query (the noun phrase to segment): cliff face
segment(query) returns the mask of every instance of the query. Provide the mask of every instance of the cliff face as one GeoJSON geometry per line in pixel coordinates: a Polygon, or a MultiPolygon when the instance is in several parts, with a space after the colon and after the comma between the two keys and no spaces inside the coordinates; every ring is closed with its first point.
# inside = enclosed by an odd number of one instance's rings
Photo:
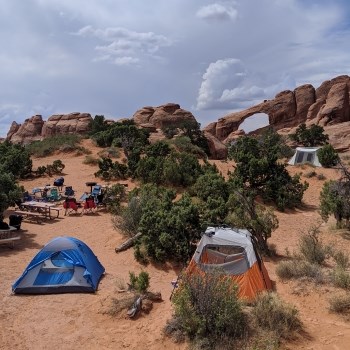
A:
{"type": "Polygon", "coordinates": [[[276,130],[295,127],[302,123],[311,124],[317,124],[325,127],[331,125],[342,123],[350,121],[350,106],[349,101],[350,81],[350,77],[346,75],[342,75],[328,81],[323,82],[319,88],[315,89],[312,85],[308,84],[299,87],[292,91],[289,90],[278,93],[273,100],[266,100],[259,104],[242,111],[229,114],[218,120],[217,122],[209,124],[204,130],[210,133],[224,143],[232,138],[231,134],[236,132],[243,121],[254,114],[260,113],[264,113],[268,115],[270,125],[276,130]]]}
{"type": "Polygon", "coordinates": [[[85,134],[89,129],[89,124],[92,119],[91,115],[87,113],[76,113],[54,115],[48,118],[46,122],[43,120],[41,115],[36,115],[25,120],[23,124],[18,124],[13,122],[7,135],[7,140],[16,143],[20,143],[24,144],[32,142],[32,141],[41,140],[47,137],[63,134],[85,134]]]}

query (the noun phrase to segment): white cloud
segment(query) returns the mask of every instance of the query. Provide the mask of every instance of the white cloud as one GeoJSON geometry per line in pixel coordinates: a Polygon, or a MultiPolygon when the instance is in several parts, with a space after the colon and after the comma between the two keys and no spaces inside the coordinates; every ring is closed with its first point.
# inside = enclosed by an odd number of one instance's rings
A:
{"type": "Polygon", "coordinates": [[[207,20],[214,20],[218,21],[227,20],[234,20],[238,17],[238,12],[234,7],[230,6],[225,6],[221,4],[217,3],[214,3],[209,5],[201,7],[197,12],[196,15],[199,18],[207,20]]]}
{"type": "Polygon", "coordinates": [[[138,32],[119,27],[112,27],[104,29],[95,29],[90,25],[82,28],[75,34],[84,37],[95,37],[110,44],[106,45],[99,45],[94,48],[102,54],[93,60],[98,61],[109,61],[112,63],[120,65],[139,63],[143,57],[152,57],[156,58],[155,54],[163,47],[167,47],[172,44],[171,40],[163,35],[156,34],[152,32],[138,32]]]}

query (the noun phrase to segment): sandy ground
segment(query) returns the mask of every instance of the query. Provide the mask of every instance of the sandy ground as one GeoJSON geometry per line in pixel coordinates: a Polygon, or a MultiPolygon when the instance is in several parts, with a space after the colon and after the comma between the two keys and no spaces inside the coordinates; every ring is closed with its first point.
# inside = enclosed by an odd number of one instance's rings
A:
{"type": "MultiPolygon", "coordinates": [[[[0,349],[124,349],[187,349],[186,344],[176,344],[170,339],[163,336],[162,329],[172,313],[172,308],[169,298],[172,289],[170,283],[177,275],[177,270],[165,265],[143,267],[135,261],[132,249],[116,255],[114,248],[125,240],[122,234],[114,229],[110,215],[100,209],[96,214],[79,216],[64,216],[38,224],[25,221],[22,224],[22,237],[11,250],[7,245],[0,245],[0,349]],[[73,236],[83,240],[92,249],[107,270],[99,285],[98,291],[94,294],[69,294],[26,296],[12,295],[10,286],[22,273],[35,254],[51,239],[63,235],[73,236]],[[110,309],[112,298],[116,296],[121,281],[129,281],[129,270],[138,273],[143,269],[150,274],[151,291],[161,291],[164,301],[156,304],[148,315],[142,314],[137,320],[130,320],[123,315],[111,316],[105,312],[110,309]]],[[[328,298],[338,291],[326,286],[293,282],[283,283],[276,277],[275,268],[279,259],[275,258],[265,262],[271,279],[275,281],[277,291],[284,300],[294,304],[300,312],[305,330],[295,342],[284,345],[289,349],[325,350],[330,349],[350,349],[350,324],[346,319],[328,312],[327,305],[328,298]]],[[[319,193],[324,181],[313,178],[306,180],[311,184],[304,197],[305,209],[282,213],[277,213],[280,225],[269,241],[275,244],[279,255],[285,255],[287,250],[293,253],[301,233],[320,219],[317,211],[319,193]]],[[[82,164],[85,156],[74,156],[69,153],[42,159],[34,159],[34,166],[50,164],[54,159],[61,159],[66,166],[64,170],[65,185],[72,185],[79,197],[87,188],[84,182],[96,180],[93,175],[97,167],[82,164]]],[[[347,249],[348,242],[332,228],[332,221],[322,226],[324,239],[339,248],[347,249]]],[[[40,178],[21,182],[29,191],[34,187],[52,183],[54,178],[40,178]]],[[[317,173],[322,173],[329,179],[338,176],[334,170],[316,169],[317,173]]],[[[223,162],[216,162],[224,174],[231,168],[230,164],[223,162]]],[[[89,139],[83,142],[96,154],[98,150],[91,145],[89,139]]],[[[292,172],[307,172],[311,169],[292,168],[292,172]]],[[[129,188],[136,186],[130,182],[129,188]]],[[[12,214],[10,209],[6,215],[12,214]]]]}

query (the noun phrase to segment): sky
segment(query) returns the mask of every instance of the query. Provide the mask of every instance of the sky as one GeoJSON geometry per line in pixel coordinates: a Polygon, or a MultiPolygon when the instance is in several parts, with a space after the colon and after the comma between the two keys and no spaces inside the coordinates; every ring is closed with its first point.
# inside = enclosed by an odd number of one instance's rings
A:
{"type": "MultiPolygon", "coordinates": [[[[103,115],[108,119],[129,118],[139,109],[145,106],[157,106],[170,102],[176,103],[193,114],[203,127],[231,112],[244,109],[271,98],[281,91],[309,83],[317,88],[323,81],[350,72],[350,0],[225,0],[221,1],[193,0],[0,0],[0,136],[6,136],[12,122],[22,123],[25,119],[40,113],[45,121],[50,115],[77,112],[86,112],[92,115],[103,115]]],[[[261,120],[256,118],[251,123],[258,128],[261,120]]]]}

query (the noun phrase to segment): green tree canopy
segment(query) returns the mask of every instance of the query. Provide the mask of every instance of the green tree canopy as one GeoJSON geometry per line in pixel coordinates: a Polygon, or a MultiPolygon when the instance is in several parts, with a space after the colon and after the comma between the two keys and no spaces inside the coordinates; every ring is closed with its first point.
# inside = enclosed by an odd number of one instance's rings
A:
{"type": "Polygon", "coordinates": [[[303,123],[297,128],[295,133],[289,135],[291,139],[301,145],[308,147],[313,147],[323,145],[327,143],[329,138],[327,134],[324,134],[324,128],[321,126],[314,124],[307,128],[305,123],[303,123]]]}

